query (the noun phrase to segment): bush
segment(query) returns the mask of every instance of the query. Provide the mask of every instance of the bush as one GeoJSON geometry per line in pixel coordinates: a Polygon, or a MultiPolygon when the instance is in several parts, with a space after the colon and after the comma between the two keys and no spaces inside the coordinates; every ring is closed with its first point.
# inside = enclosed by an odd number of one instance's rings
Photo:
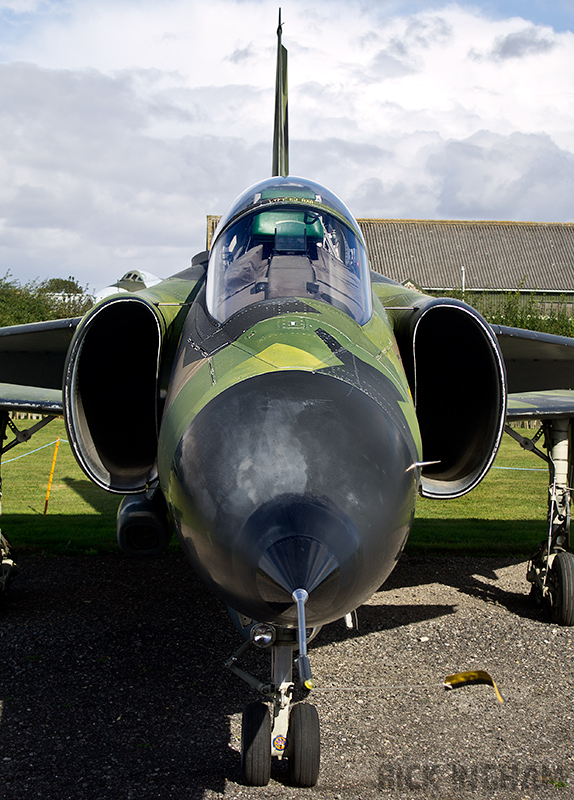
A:
{"type": "Polygon", "coordinates": [[[448,296],[463,300],[477,310],[489,323],[503,325],[571,337],[574,336],[574,319],[572,315],[572,301],[568,301],[563,294],[557,299],[549,298],[545,295],[523,294],[519,291],[507,291],[500,294],[456,290],[442,293],[432,292],[438,296],[448,296]]]}
{"type": "Polygon", "coordinates": [[[31,281],[22,285],[8,273],[0,281],[0,326],[5,326],[80,316],[87,312],[93,304],[93,297],[71,276],[67,279],[51,279],[43,281],[31,281]]]}

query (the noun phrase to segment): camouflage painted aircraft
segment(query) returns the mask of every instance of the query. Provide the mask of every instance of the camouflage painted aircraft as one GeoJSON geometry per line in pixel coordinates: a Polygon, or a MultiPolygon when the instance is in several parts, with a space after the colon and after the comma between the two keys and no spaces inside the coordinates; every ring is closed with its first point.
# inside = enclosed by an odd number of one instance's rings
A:
{"type": "MultiPolygon", "coordinates": [[[[310,180],[288,176],[286,55],[279,22],[273,176],[247,189],[220,220],[210,251],[194,257],[191,267],[148,289],[104,298],[83,318],[0,329],[0,435],[13,428],[16,442],[26,438],[50,416],[27,431],[17,431],[7,412],[20,410],[65,416],[72,450],[87,476],[102,488],[123,495],[116,534],[124,552],[135,555],[160,553],[175,530],[190,563],[228,609],[245,642],[226,664],[265,698],[246,706],[242,730],[242,772],[246,784],[264,785],[269,781],[272,758],[287,758],[290,782],[300,786],[313,786],[319,773],[319,721],[314,705],[292,700],[313,688],[307,644],[319,627],[343,617],[352,627],[355,610],[381,586],[397,562],[410,531],[417,495],[440,499],[459,497],[476,487],[491,466],[508,419],[542,418],[548,456],[537,449],[537,443],[512,434],[549,461],[551,477],[549,536],[531,562],[528,576],[537,599],[549,602],[555,621],[574,624],[574,558],[569,548],[571,472],[570,425],[574,405],[574,340],[487,324],[477,312],[463,302],[426,296],[371,272],[362,232],[347,207],[329,190],[310,180]],[[270,650],[271,678],[264,682],[239,668],[237,661],[249,645],[270,650]]],[[[13,567],[5,548],[5,578],[13,567]]]]}

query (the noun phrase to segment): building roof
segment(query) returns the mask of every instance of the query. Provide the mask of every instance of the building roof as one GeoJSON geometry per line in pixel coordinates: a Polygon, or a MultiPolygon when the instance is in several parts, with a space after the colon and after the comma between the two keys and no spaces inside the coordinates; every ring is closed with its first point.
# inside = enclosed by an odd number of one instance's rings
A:
{"type": "Polygon", "coordinates": [[[461,289],[464,266],[465,289],[469,290],[498,289],[519,289],[557,293],[574,292],[574,223],[547,223],[525,222],[402,220],[384,219],[358,219],[359,224],[365,237],[373,269],[400,283],[408,279],[424,289],[461,289]]]}

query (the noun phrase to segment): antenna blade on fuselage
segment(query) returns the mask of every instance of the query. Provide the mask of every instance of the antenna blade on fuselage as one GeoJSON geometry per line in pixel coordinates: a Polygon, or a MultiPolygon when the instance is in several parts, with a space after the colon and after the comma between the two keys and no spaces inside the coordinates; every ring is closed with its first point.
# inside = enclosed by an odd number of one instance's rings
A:
{"type": "Polygon", "coordinates": [[[282,29],[281,16],[281,9],[279,9],[279,22],[277,32],[278,39],[275,96],[275,109],[272,176],[287,176],[289,172],[288,119],[288,95],[287,72],[287,51],[281,42],[282,29]]]}

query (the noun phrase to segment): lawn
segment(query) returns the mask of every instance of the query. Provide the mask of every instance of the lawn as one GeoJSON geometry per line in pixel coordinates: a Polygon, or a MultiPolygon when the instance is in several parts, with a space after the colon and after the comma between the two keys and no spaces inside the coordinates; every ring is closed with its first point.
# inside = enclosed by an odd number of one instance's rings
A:
{"type": "MultiPolygon", "coordinates": [[[[28,442],[18,445],[4,455],[2,466],[2,531],[17,552],[40,553],[44,554],[117,552],[115,533],[115,517],[121,497],[101,490],[88,480],[73,457],[63,420],[57,419],[36,433],[28,442]],[[55,447],[54,441],[60,439],[47,511],[44,517],[44,509],[49,478],[55,447]]],[[[35,421],[21,420],[15,422],[20,429],[31,427],[35,421]]]]}
{"type": "MultiPolygon", "coordinates": [[[[438,501],[421,498],[417,505],[416,516],[407,548],[407,552],[449,552],[458,554],[491,555],[530,555],[536,546],[547,534],[546,515],[549,477],[547,466],[540,458],[522,449],[516,441],[505,433],[497,457],[491,470],[477,488],[463,497],[455,500],[438,501]]],[[[532,439],[534,430],[523,429],[518,432],[532,439]]]]}
{"type": "MultiPolygon", "coordinates": [[[[33,436],[29,442],[19,445],[5,454],[2,466],[3,491],[2,506],[2,529],[17,552],[57,554],[118,552],[115,536],[115,518],[120,497],[103,491],[89,481],[74,460],[62,420],[55,420],[33,436]],[[43,513],[56,438],[61,438],[47,512],[43,513]]],[[[407,549],[410,554],[433,553],[528,556],[546,533],[546,503],[548,476],[545,464],[533,455],[522,450],[516,442],[505,435],[494,466],[483,482],[470,494],[457,500],[443,501],[419,500],[415,521],[407,549]]],[[[20,428],[30,427],[34,421],[22,420],[17,423],[20,428]]],[[[534,431],[523,431],[531,437],[534,431]]]]}

